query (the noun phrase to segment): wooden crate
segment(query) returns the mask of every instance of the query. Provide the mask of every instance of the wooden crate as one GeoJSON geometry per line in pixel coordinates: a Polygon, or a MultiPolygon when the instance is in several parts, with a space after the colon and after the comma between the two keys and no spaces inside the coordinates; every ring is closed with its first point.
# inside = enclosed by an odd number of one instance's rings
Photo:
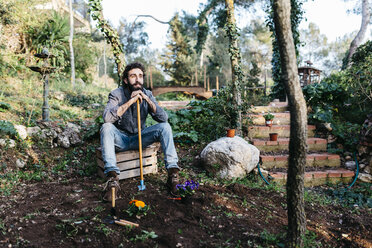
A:
{"type": "MultiPolygon", "coordinates": [[[[130,151],[118,152],[116,154],[117,165],[120,170],[119,180],[140,176],[140,172],[139,151],[137,150],[128,150],[130,151]]],[[[159,149],[160,145],[159,143],[155,143],[142,150],[143,174],[156,173],[158,172],[157,163],[157,158],[156,154],[159,149]]],[[[102,157],[101,148],[96,148],[96,155],[98,167],[98,173],[101,177],[105,178],[104,171],[104,163],[102,157]]]]}

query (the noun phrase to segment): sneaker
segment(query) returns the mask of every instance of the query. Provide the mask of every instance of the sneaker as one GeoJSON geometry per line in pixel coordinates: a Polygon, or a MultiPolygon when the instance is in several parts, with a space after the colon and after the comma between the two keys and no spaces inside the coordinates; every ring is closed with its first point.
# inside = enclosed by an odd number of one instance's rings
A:
{"type": "Polygon", "coordinates": [[[119,179],[116,173],[117,172],[110,171],[107,176],[108,178],[103,191],[104,192],[103,199],[104,201],[111,202],[112,200],[112,192],[111,190],[113,186],[115,189],[115,199],[118,199],[118,191],[120,190],[119,179]]]}
{"type": "Polygon", "coordinates": [[[176,196],[178,196],[177,184],[179,184],[179,173],[178,175],[179,169],[177,168],[170,168],[168,171],[168,175],[167,186],[169,190],[171,195],[176,196]]]}

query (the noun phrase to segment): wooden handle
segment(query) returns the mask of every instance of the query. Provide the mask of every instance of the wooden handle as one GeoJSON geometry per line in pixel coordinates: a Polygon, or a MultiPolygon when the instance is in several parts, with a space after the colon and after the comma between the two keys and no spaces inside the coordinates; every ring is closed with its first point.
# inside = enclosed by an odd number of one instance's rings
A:
{"type": "Polygon", "coordinates": [[[140,180],[144,181],[143,180],[143,169],[142,152],[142,147],[141,130],[141,123],[140,108],[140,104],[138,98],[137,100],[137,110],[138,128],[138,132],[139,148],[139,152],[140,170],[140,180]]]}
{"type": "Polygon", "coordinates": [[[112,207],[115,208],[115,199],[116,201],[115,196],[115,187],[113,187],[111,188],[112,198],[112,207]]]}
{"type": "Polygon", "coordinates": [[[126,220],[120,219],[120,221],[118,221],[127,225],[136,226],[134,227],[139,227],[139,224],[131,222],[126,220]]]}

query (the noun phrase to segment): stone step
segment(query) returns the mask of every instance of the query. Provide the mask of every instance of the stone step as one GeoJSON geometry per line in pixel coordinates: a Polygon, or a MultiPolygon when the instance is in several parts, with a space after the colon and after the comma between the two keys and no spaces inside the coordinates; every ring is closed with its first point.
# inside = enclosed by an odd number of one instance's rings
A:
{"type": "MultiPolygon", "coordinates": [[[[282,112],[280,113],[271,113],[275,116],[273,120],[273,125],[289,125],[290,123],[290,113],[288,112],[282,112]]],[[[253,123],[253,125],[265,125],[265,120],[263,116],[264,114],[262,113],[260,114],[252,114],[251,116],[253,123]]]]}
{"type": "MultiPolygon", "coordinates": [[[[268,138],[270,133],[278,133],[278,138],[289,138],[290,136],[290,125],[274,125],[271,127],[263,126],[259,126],[255,125],[257,126],[249,126],[248,129],[248,138],[251,139],[264,138],[268,138]]],[[[314,125],[308,125],[308,137],[314,137],[315,127],[314,125]]]]}
{"type": "Polygon", "coordinates": [[[251,113],[255,113],[259,114],[271,112],[272,113],[277,113],[284,112],[288,111],[288,107],[287,104],[283,103],[285,104],[274,103],[270,103],[270,105],[268,106],[255,106],[252,108],[250,110],[251,113]]]}
{"type": "MultiPolygon", "coordinates": [[[[315,153],[311,154],[307,154],[306,162],[306,166],[309,167],[338,167],[341,165],[340,156],[336,154],[320,153],[315,153]]],[[[262,161],[262,165],[261,167],[266,170],[266,169],[277,168],[287,168],[288,166],[288,155],[261,155],[262,161]]]]}
{"type": "MultiPolygon", "coordinates": [[[[304,183],[305,187],[317,186],[324,185],[330,183],[335,184],[339,183],[343,183],[348,184],[352,182],[355,175],[354,171],[347,170],[343,168],[335,168],[330,170],[320,171],[311,171],[305,172],[304,179],[304,183]]],[[[269,172],[269,177],[268,175],[269,180],[270,180],[282,185],[286,184],[287,178],[287,172],[269,172]]]]}
{"type": "MultiPolygon", "coordinates": [[[[288,151],[289,149],[288,144],[289,146],[289,138],[280,138],[276,141],[270,141],[266,139],[254,139],[252,140],[252,144],[257,147],[260,151],[261,152],[275,152],[288,151]]],[[[327,148],[327,141],[326,139],[316,138],[309,138],[307,139],[308,149],[310,151],[321,151],[326,152],[327,148]]]]}

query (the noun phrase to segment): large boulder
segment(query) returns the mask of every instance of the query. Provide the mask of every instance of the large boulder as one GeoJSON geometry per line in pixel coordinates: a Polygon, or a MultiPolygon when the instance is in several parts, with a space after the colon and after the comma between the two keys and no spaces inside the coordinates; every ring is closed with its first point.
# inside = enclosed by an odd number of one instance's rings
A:
{"type": "Polygon", "coordinates": [[[200,156],[205,166],[206,170],[220,177],[220,178],[229,179],[241,177],[245,177],[249,173],[256,167],[259,161],[259,157],[260,153],[258,149],[254,146],[250,144],[241,137],[235,136],[234,138],[224,137],[212,142],[205,147],[201,153],[200,156]]]}

